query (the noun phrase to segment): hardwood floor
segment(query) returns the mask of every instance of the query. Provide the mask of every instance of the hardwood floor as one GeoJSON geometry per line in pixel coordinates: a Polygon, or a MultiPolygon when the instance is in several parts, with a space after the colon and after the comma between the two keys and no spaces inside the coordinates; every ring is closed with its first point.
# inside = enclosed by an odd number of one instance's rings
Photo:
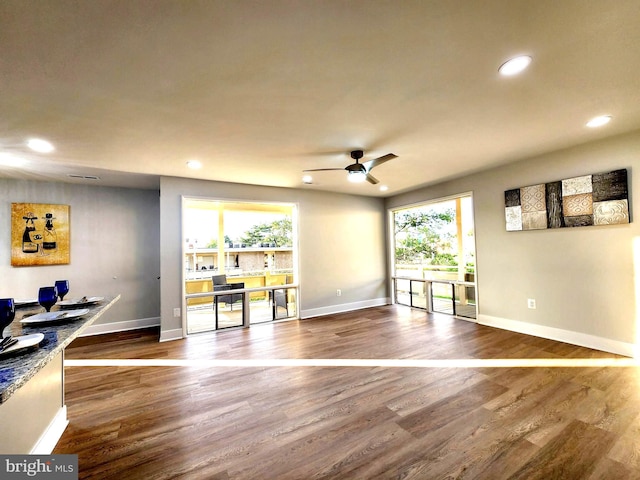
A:
{"type": "Polygon", "coordinates": [[[78,453],[81,478],[111,479],[394,479],[640,479],[640,374],[636,367],[527,367],[527,358],[563,359],[610,358],[614,355],[500,330],[398,306],[387,306],[318,318],[190,337],[180,341],[157,343],[157,332],[143,331],[80,339],[67,349],[67,359],[176,359],[191,360],[292,359],[291,366],[213,366],[207,363],[184,366],[66,366],[66,398],[70,423],[54,453],[78,453]],[[295,366],[294,359],[497,359],[522,359],[522,366],[425,367],[361,366],[295,366]]]}

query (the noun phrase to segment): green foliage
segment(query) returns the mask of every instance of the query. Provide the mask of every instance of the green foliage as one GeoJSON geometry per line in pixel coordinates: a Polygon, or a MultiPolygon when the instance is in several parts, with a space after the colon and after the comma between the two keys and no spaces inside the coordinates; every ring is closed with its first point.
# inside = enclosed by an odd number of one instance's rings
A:
{"type": "Polygon", "coordinates": [[[255,245],[259,245],[262,243],[273,243],[279,247],[293,247],[292,232],[292,221],[288,216],[286,218],[268,223],[257,224],[252,227],[241,237],[240,242],[250,246],[255,245]]]}
{"type": "Polygon", "coordinates": [[[457,259],[451,253],[451,242],[456,237],[447,230],[455,220],[455,209],[448,208],[440,211],[435,210],[407,211],[400,212],[395,214],[396,261],[403,263],[426,263],[448,265],[456,265],[457,259]]]}
{"type": "MultiPolygon", "coordinates": [[[[217,239],[212,239],[211,241],[205,248],[213,249],[218,247],[218,243],[217,239]]],[[[228,236],[229,235],[225,235],[224,240],[226,244],[228,244],[232,241],[231,240],[228,236]]]]}
{"type": "Polygon", "coordinates": [[[437,265],[458,266],[457,257],[449,253],[445,253],[437,252],[434,257],[432,263],[437,265]]]}
{"type": "Polygon", "coordinates": [[[433,210],[429,211],[407,211],[396,214],[395,222],[396,234],[401,232],[424,231],[437,231],[442,229],[446,225],[455,221],[455,209],[449,208],[441,212],[433,210]]]}

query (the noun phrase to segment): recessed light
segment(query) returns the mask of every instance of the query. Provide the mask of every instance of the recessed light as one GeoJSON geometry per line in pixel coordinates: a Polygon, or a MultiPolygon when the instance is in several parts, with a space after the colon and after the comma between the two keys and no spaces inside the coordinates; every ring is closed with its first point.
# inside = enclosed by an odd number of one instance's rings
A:
{"type": "Polygon", "coordinates": [[[610,122],[613,116],[609,115],[602,115],[593,118],[589,121],[586,124],[587,127],[594,128],[602,126],[610,122]]]}
{"type": "Polygon", "coordinates": [[[37,152],[42,153],[49,153],[54,150],[54,146],[49,142],[45,140],[36,138],[28,139],[27,146],[31,149],[37,152]]]}
{"type": "Polygon", "coordinates": [[[387,191],[389,187],[385,185],[381,185],[379,188],[379,190],[385,192],[383,191],[387,191]]]}
{"type": "Polygon", "coordinates": [[[202,163],[200,161],[196,160],[189,160],[191,161],[187,161],[186,164],[190,169],[199,169],[202,167],[202,163]]]}
{"type": "Polygon", "coordinates": [[[511,76],[516,75],[526,69],[532,61],[532,57],[525,55],[521,55],[523,56],[518,56],[511,59],[502,64],[499,68],[499,74],[506,76],[511,76]]]}
{"type": "Polygon", "coordinates": [[[15,167],[21,167],[27,163],[25,159],[16,156],[5,152],[0,152],[0,165],[4,166],[15,167]]]}
{"type": "Polygon", "coordinates": [[[304,175],[302,178],[302,182],[305,184],[312,184],[312,180],[313,180],[311,175],[304,175]]]}

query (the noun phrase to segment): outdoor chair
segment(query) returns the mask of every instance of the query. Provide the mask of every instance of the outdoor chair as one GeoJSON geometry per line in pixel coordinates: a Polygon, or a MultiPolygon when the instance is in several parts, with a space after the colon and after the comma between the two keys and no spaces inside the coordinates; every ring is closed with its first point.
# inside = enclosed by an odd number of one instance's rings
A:
{"type": "MultiPolygon", "coordinates": [[[[228,284],[226,279],[226,275],[216,275],[212,277],[213,291],[215,292],[228,290],[241,289],[245,288],[243,282],[228,284]]],[[[220,301],[230,306],[230,309],[233,310],[233,304],[239,301],[243,301],[244,293],[235,293],[227,295],[214,296],[214,308],[220,301]]]]}
{"type": "Polygon", "coordinates": [[[288,303],[287,296],[287,289],[278,289],[273,291],[273,318],[274,320],[278,318],[278,308],[283,308],[286,312],[286,317],[281,317],[285,318],[289,317],[288,303]]]}

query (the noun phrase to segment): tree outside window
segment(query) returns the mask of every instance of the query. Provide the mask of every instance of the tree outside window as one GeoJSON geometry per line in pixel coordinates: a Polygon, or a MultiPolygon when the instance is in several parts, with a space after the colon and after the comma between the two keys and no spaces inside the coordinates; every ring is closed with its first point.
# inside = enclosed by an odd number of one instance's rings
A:
{"type": "Polygon", "coordinates": [[[471,213],[471,197],[462,197],[457,199],[434,203],[394,211],[395,265],[395,275],[402,276],[424,278],[436,278],[459,279],[465,274],[474,273],[474,256],[473,225],[471,213]],[[452,272],[448,277],[445,272],[452,272]]]}

